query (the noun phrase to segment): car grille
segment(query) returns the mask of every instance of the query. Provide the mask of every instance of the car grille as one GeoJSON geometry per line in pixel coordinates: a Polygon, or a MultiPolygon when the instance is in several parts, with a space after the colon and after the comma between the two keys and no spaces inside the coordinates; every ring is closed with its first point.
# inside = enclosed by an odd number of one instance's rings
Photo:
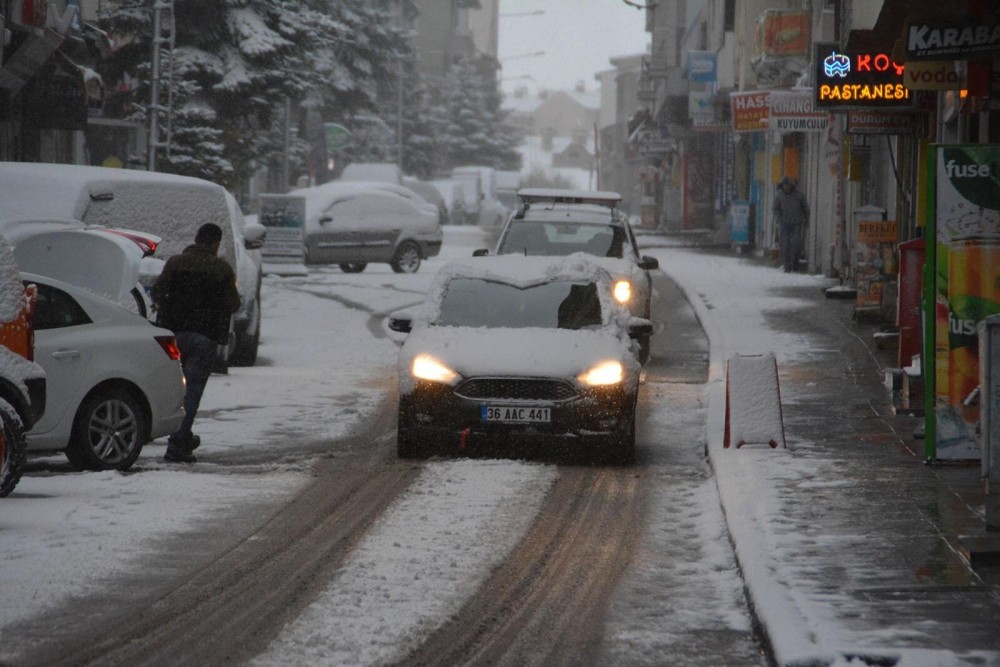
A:
{"type": "Polygon", "coordinates": [[[556,401],[569,400],[576,397],[577,393],[572,385],[564,381],[543,379],[509,378],[474,378],[462,382],[455,390],[455,394],[464,398],[477,400],[488,399],[540,400],[556,401]]]}

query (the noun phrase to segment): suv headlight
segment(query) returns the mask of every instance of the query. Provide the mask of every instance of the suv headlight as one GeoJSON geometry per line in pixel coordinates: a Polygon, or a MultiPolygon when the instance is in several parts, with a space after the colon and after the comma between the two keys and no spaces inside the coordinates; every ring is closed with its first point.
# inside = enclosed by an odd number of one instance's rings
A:
{"type": "Polygon", "coordinates": [[[613,295],[616,301],[622,304],[626,304],[632,299],[632,286],[630,280],[617,280],[613,287],[613,295]]]}

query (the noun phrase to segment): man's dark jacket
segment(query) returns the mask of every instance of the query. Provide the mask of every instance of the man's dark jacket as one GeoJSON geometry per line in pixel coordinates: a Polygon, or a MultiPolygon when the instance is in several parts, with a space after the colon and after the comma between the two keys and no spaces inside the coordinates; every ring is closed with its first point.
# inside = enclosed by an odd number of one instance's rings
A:
{"type": "Polygon", "coordinates": [[[153,288],[152,297],[157,310],[159,324],[176,332],[197,332],[220,344],[228,342],[230,317],[239,308],[240,300],[233,269],[226,261],[216,255],[210,247],[199,244],[192,244],[167,261],[153,288]]]}

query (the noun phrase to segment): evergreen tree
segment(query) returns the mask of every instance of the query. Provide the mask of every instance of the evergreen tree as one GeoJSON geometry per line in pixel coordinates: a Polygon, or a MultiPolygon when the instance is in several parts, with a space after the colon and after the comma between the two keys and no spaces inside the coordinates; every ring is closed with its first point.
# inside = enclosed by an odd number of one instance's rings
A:
{"type": "Polygon", "coordinates": [[[453,65],[441,91],[442,101],[445,108],[445,131],[441,139],[446,164],[450,167],[462,165],[484,165],[499,169],[516,170],[520,168],[521,159],[516,147],[520,139],[515,129],[507,122],[507,113],[501,107],[502,99],[494,69],[487,64],[470,59],[462,59],[453,65]]]}

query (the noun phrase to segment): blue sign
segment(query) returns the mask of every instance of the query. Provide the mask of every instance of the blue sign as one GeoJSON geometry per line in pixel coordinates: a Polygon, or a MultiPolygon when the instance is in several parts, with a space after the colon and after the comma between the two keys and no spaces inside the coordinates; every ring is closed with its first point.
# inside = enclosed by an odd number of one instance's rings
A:
{"type": "Polygon", "coordinates": [[[717,53],[710,51],[688,51],[687,68],[686,76],[689,81],[704,82],[712,83],[716,81],[717,77],[717,53]]]}
{"type": "Polygon", "coordinates": [[[738,245],[750,244],[750,232],[749,228],[750,216],[750,202],[743,200],[733,200],[730,205],[731,237],[731,243],[738,245]]]}

